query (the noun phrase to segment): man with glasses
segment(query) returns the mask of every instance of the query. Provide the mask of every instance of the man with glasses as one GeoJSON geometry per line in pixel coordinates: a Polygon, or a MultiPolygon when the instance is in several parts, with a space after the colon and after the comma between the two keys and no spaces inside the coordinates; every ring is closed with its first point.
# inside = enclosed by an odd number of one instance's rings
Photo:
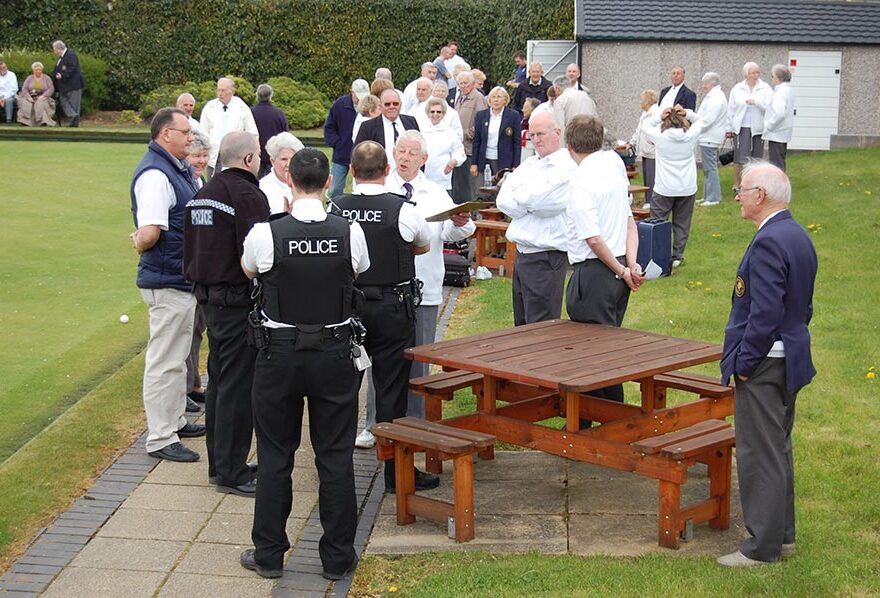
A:
{"type": "Polygon", "coordinates": [[[177,108],[163,108],[156,113],[151,124],[151,140],[146,153],[135,170],[130,190],[132,211],[136,230],[129,236],[133,246],[140,256],[137,275],[137,285],[148,308],[150,335],[146,351],[143,384],[143,399],[148,429],[146,448],[150,456],[175,461],[193,462],[199,459],[199,454],[180,443],[180,437],[192,437],[205,435],[205,426],[188,423],[184,416],[186,401],[186,372],[185,361],[191,346],[195,304],[191,284],[183,276],[184,207],[197,191],[190,167],[183,161],[188,155],[193,136],[186,114],[177,108]]]}
{"type": "Polygon", "coordinates": [[[415,118],[401,113],[402,103],[399,93],[393,89],[387,89],[380,95],[380,104],[381,116],[366,121],[361,125],[354,146],[364,141],[373,141],[381,145],[385,150],[390,168],[394,170],[395,164],[393,150],[399,136],[406,130],[419,130],[419,126],[415,118]]]}
{"type": "Polygon", "coordinates": [[[774,562],[795,553],[794,477],[791,433],[793,426],[797,393],[816,375],[811,356],[809,325],[813,312],[812,298],[817,270],[817,256],[808,234],[793,218],[788,209],[792,187],[784,171],[766,162],[753,162],[744,169],[741,188],[735,189],[742,217],[753,222],[758,229],[739,264],[733,290],[731,311],[726,328],[721,365],[722,382],[735,381],[736,455],[744,524],[750,535],[736,552],[718,558],[717,562],[724,567],[752,567],[774,562]]]}
{"type": "Polygon", "coordinates": [[[252,283],[240,267],[244,239],[254,224],[267,220],[270,212],[267,198],[259,188],[256,177],[260,166],[260,149],[257,136],[246,132],[231,132],[224,137],[219,156],[226,168],[213,177],[186,206],[185,225],[184,274],[195,284],[194,293],[205,314],[209,343],[208,375],[210,380],[205,401],[209,479],[219,491],[252,498],[256,491],[255,471],[247,465],[253,429],[251,394],[256,351],[247,344],[245,333],[251,304],[252,283]]]}

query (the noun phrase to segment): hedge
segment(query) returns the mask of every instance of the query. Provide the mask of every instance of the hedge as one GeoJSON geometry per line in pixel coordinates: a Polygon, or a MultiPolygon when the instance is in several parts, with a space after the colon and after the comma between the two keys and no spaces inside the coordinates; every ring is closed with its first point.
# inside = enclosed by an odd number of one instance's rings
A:
{"type": "Polygon", "coordinates": [[[105,0],[51,0],[52,10],[46,9],[46,0],[16,0],[16,10],[0,15],[0,38],[11,44],[47,48],[57,36],[74,49],[96,55],[109,62],[110,107],[127,108],[138,106],[142,95],[164,84],[180,85],[190,81],[213,80],[229,72],[258,83],[277,75],[312,84],[331,98],[343,94],[356,76],[370,79],[377,66],[391,67],[400,86],[418,75],[420,63],[435,57],[442,43],[453,38],[459,41],[461,53],[474,66],[482,68],[492,80],[506,80],[511,73],[513,52],[524,47],[527,39],[572,39],[574,7],[572,1],[550,0],[528,3],[512,0],[449,0],[440,3],[411,0],[262,0],[223,2],[212,0],[153,0],[149,5],[133,0],[113,0],[109,11],[105,0]]]}

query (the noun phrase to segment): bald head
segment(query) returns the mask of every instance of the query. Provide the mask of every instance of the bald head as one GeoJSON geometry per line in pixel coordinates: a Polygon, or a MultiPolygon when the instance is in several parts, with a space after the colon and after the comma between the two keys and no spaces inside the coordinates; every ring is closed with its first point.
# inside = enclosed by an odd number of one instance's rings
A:
{"type": "Polygon", "coordinates": [[[388,159],[384,147],[373,141],[363,141],[354,147],[351,156],[351,172],[357,183],[376,183],[383,184],[389,170],[388,159]]]}
{"type": "Polygon", "coordinates": [[[542,111],[532,115],[529,122],[529,132],[537,154],[542,158],[560,149],[560,140],[561,132],[556,123],[553,113],[546,111],[542,111]]]}
{"type": "Polygon", "coordinates": [[[216,95],[222,104],[227,105],[231,99],[235,94],[235,84],[233,80],[225,77],[217,80],[216,95]]]}
{"type": "Polygon", "coordinates": [[[255,177],[259,171],[260,161],[260,148],[257,136],[246,132],[238,131],[229,133],[223,137],[220,147],[219,158],[224,166],[238,168],[250,171],[255,177]]]}
{"type": "Polygon", "coordinates": [[[195,103],[195,99],[193,95],[185,92],[181,94],[177,99],[176,103],[176,107],[181,110],[189,117],[191,117],[194,109],[195,103]]]}

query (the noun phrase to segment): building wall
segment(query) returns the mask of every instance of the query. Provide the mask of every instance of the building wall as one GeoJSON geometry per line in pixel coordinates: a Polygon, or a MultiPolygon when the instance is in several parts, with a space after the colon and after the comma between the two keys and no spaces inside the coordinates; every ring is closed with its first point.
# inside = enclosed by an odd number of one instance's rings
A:
{"type": "Polygon", "coordinates": [[[804,44],[745,44],[714,42],[581,42],[581,58],[582,78],[597,103],[600,117],[612,135],[627,141],[634,131],[640,114],[638,96],[643,89],[653,88],[658,92],[670,83],[670,71],[675,66],[683,66],[686,72],[686,85],[697,93],[699,103],[702,95],[700,81],[706,71],[716,71],[720,76],[726,96],[733,85],[742,79],[742,64],[752,60],[761,66],[763,79],[769,83],[771,66],[778,63],[788,64],[788,50],[842,51],[839,135],[880,135],[880,70],[873,65],[880,63],[880,46],[831,46],[804,44]]]}

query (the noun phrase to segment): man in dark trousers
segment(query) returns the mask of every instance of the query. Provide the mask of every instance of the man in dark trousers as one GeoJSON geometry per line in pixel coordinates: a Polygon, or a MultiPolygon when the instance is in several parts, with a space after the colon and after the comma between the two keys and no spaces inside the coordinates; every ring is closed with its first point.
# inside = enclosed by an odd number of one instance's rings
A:
{"type": "Polygon", "coordinates": [[[332,105],[324,124],[323,133],[325,143],[333,149],[331,172],[333,179],[327,195],[331,198],[341,195],[344,190],[350,163],[350,158],[353,145],[352,134],[357,114],[356,107],[361,99],[370,94],[369,85],[365,79],[356,79],[352,83],[350,92],[338,98],[332,105]]]}
{"type": "Polygon", "coordinates": [[[386,157],[391,169],[395,167],[393,155],[394,147],[400,134],[409,129],[420,130],[415,118],[401,113],[402,101],[400,95],[394,89],[389,89],[382,92],[380,99],[381,116],[363,122],[358,132],[355,145],[365,141],[374,141],[385,149],[386,157]]]}
{"type": "Polygon", "coordinates": [[[325,577],[337,581],[353,570],[357,560],[353,545],[358,520],[352,457],[358,407],[359,376],[352,360],[358,333],[353,323],[353,279],[371,266],[366,242],[359,224],[325,211],[321,200],[330,183],[328,159],[320,150],[305,148],[294,155],[289,166],[292,201],[290,213],[274,217],[271,222],[256,224],[245,240],[241,266],[248,277],[260,276],[262,291],[262,326],[253,330],[259,347],[253,391],[253,401],[260,475],[251,536],[255,547],[241,553],[240,564],[266,578],[281,577],[284,553],[291,547],[285,529],[292,503],[291,475],[301,438],[304,397],[308,397],[310,432],[319,478],[320,519],[324,532],[318,547],[325,577]]]}
{"type": "Polygon", "coordinates": [[[736,552],[718,558],[718,564],[728,567],[756,566],[774,562],[795,552],[794,474],[791,436],[795,413],[795,401],[799,390],[808,384],[816,373],[811,356],[809,325],[813,312],[812,300],[817,269],[817,256],[808,234],[793,218],[788,209],[792,187],[784,172],[766,162],[755,162],[746,167],[736,197],[740,204],[742,217],[753,222],[759,228],[739,265],[733,291],[731,311],[725,332],[721,370],[723,384],[735,378],[736,457],[744,524],[750,535],[736,552]]]}
{"type": "MultiPolygon", "coordinates": [[[[415,255],[430,251],[430,232],[424,219],[414,204],[401,196],[386,192],[385,179],[390,171],[384,149],[376,142],[364,142],[355,146],[352,155],[351,169],[357,185],[357,193],[340,196],[333,200],[332,208],[337,214],[360,223],[366,237],[372,264],[369,270],[359,277],[356,284],[365,296],[365,304],[360,316],[367,330],[366,349],[372,360],[372,379],[376,396],[376,422],[389,422],[406,415],[411,362],[404,357],[403,350],[415,344],[416,295],[420,292],[415,277],[415,255]]],[[[416,489],[429,489],[439,485],[439,477],[416,470],[416,489]]],[[[385,461],[385,482],[387,492],[395,489],[394,461],[385,461]]]]}
{"type": "Polygon", "coordinates": [[[680,104],[683,108],[696,111],[696,93],[688,88],[684,83],[685,75],[685,71],[683,67],[677,66],[672,69],[671,76],[671,81],[672,85],[665,87],[661,90],[658,103],[661,109],[666,108],[671,108],[680,104]]]}
{"type": "Polygon", "coordinates": [[[241,270],[240,261],[245,237],[255,223],[265,221],[269,215],[269,205],[255,178],[259,168],[259,144],[255,135],[241,131],[226,134],[219,149],[224,170],[213,177],[187,205],[185,221],[184,273],[195,285],[194,292],[205,313],[209,343],[208,375],[209,383],[205,401],[207,434],[206,442],[209,461],[208,476],[219,491],[253,498],[256,490],[255,474],[247,464],[253,428],[251,397],[255,350],[247,345],[245,331],[251,304],[251,282],[241,270]]]}
{"type": "Polygon", "coordinates": [[[278,134],[289,130],[289,124],[285,114],[282,110],[275,106],[271,102],[274,92],[270,85],[263,83],[258,86],[256,90],[257,104],[250,109],[257,127],[260,147],[260,168],[257,178],[261,178],[270,171],[271,167],[268,154],[265,148],[267,141],[278,134]]]}
{"type": "Polygon", "coordinates": [[[56,89],[59,93],[60,105],[64,113],[70,119],[70,127],[79,127],[81,97],[84,81],[77,55],[59,39],[52,43],[53,51],[59,59],[56,64],[53,73],[56,89]]]}

